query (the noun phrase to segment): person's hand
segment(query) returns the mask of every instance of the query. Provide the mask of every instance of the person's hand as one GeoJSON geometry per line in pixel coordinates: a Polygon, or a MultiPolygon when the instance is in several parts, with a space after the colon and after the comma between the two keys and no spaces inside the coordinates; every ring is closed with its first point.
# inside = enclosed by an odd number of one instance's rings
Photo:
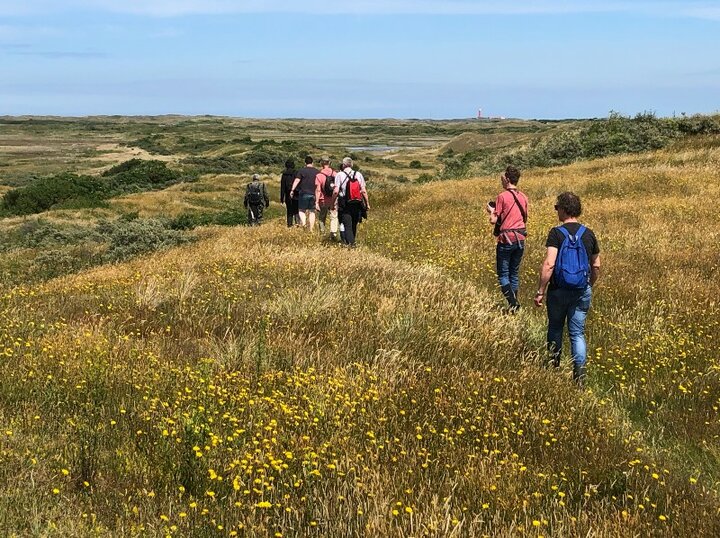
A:
{"type": "Polygon", "coordinates": [[[318,203],[315,208],[315,209],[318,213],[320,211],[320,207],[318,203]]]}
{"type": "Polygon", "coordinates": [[[541,307],[543,303],[544,295],[544,293],[537,293],[534,298],[534,302],[537,307],[541,307]]]}

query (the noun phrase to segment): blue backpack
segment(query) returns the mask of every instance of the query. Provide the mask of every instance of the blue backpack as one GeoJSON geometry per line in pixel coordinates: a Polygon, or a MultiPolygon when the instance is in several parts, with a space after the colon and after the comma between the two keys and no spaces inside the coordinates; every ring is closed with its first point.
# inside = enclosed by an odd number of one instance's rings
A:
{"type": "Polygon", "coordinates": [[[559,225],[558,229],[564,234],[564,239],[560,247],[555,264],[553,275],[555,285],[559,288],[568,289],[584,289],[588,286],[590,270],[589,263],[589,258],[584,244],[582,240],[582,236],[587,229],[581,225],[576,234],[571,235],[565,227],[559,225]]]}

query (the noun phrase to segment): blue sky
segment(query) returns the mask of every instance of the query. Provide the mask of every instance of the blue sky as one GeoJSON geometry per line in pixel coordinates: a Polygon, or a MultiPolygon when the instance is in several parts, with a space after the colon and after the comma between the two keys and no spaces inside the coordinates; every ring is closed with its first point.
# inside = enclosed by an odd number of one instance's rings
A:
{"type": "Polygon", "coordinates": [[[472,118],[481,107],[486,115],[529,118],[605,117],[611,109],[628,115],[648,110],[663,115],[717,112],[720,105],[720,1],[635,0],[626,2],[595,0],[355,0],[0,0],[0,115],[41,114],[64,115],[124,114],[213,114],[246,117],[365,118],[472,118]]]}

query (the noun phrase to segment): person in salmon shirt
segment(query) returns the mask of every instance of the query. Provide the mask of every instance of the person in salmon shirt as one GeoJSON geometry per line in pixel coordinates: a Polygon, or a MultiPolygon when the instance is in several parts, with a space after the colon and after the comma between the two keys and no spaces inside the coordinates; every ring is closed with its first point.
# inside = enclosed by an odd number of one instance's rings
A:
{"type": "Polygon", "coordinates": [[[528,216],[528,197],[517,188],[521,173],[514,166],[508,166],[500,178],[503,191],[499,194],[494,202],[488,203],[486,209],[490,217],[490,223],[495,225],[494,234],[497,238],[496,253],[496,268],[498,280],[502,293],[508,303],[510,313],[516,313],[520,308],[520,303],[518,299],[519,283],[519,271],[525,248],[525,242],[527,235],[526,224],[528,216]]]}

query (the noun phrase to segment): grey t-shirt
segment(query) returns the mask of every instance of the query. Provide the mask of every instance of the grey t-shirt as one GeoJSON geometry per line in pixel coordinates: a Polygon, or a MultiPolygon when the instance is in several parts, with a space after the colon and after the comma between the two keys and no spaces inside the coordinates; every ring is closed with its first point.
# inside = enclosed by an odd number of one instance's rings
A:
{"type": "Polygon", "coordinates": [[[296,172],[296,178],[300,179],[298,189],[301,194],[315,194],[316,188],[316,181],[317,175],[321,172],[312,166],[306,166],[296,172]]]}

